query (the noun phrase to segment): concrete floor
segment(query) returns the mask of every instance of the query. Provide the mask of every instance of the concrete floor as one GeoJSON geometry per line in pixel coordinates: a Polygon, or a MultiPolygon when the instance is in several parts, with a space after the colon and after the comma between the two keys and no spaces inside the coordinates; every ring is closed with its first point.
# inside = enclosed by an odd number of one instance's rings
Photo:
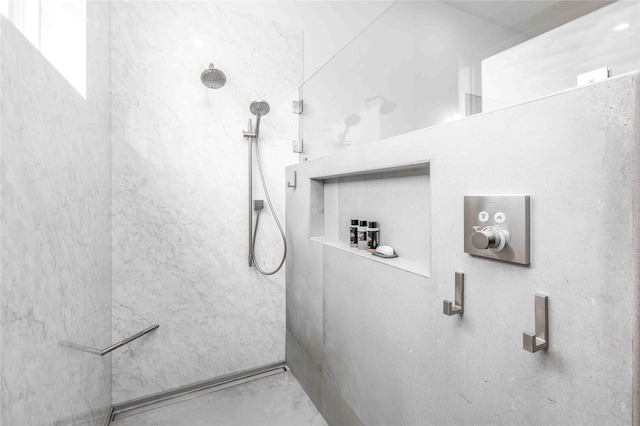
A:
{"type": "Polygon", "coordinates": [[[214,391],[166,405],[161,404],[157,407],[149,406],[147,411],[130,415],[123,413],[115,420],[110,423],[111,426],[143,426],[147,425],[168,426],[256,425],[265,426],[269,425],[322,426],[326,423],[292,374],[287,371],[220,390],[214,391]]]}

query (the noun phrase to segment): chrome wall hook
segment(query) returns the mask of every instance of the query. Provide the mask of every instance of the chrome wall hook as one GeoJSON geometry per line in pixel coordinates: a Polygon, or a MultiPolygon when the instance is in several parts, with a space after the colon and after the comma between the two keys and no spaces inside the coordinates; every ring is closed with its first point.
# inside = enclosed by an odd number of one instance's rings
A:
{"type": "Polygon", "coordinates": [[[535,296],[535,334],[527,332],[523,332],[523,348],[528,351],[534,353],[542,349],[547,349],[549,344],[548,325],[548,299],[547,295],[537,294],[535,296]]]}
{"type": "Polygon", "coordinates": [[[297,187],[297,171],[293,171],[292,179],[288,180],[287,183],[287,187],[296,189],[295,188],[297,187]]]}
{"type": "Polygon", "coordinates": [[[456,272],[455,275],[455,304],[448,300],[443,300],[443,313],[449,316],[457,314],[462,314],[464,310],[464,273],[456,272]]]}

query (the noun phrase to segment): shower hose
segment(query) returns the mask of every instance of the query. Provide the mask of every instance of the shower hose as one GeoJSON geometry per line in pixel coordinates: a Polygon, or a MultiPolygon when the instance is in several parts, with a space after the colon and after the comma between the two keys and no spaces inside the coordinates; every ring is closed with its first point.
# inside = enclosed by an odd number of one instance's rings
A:
{"type": "Polygon", "coordinates": [[[259,222],[260,214],[260,210],[256,210],[257,215],[252,240],[253,263],[256,269],[263,275],[272,275],[278,272],[282,267],[285,261],[287,252],[287,247],[286,236],[276,213],[273,207],[265,180],[260,157],[260,152],[258,140],[258,137],[255,138],[256,144],[256,155],[258,166],[263,188],[268,205],[276,223],[282,238],[284,248],[283,249],[283,255],[279,264],[275,270],[271,271],[265,271],[258,263],[255,251],[255,245],[259,222]]]}

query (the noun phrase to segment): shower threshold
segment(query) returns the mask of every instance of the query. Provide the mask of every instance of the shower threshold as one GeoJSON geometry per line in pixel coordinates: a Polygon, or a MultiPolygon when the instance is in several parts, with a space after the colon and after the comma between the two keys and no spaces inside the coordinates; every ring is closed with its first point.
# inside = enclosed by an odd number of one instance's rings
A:
{"type": "Polygon", "coordinates": [[[263,378],[289,371],[283,360],[279,362],[273,363],[202,381],[181,387],[121,403],[114,405],[110,415],[105,426],[111,421],[115,421],[170,405],[193,399],[204,395],[263,378]]]}

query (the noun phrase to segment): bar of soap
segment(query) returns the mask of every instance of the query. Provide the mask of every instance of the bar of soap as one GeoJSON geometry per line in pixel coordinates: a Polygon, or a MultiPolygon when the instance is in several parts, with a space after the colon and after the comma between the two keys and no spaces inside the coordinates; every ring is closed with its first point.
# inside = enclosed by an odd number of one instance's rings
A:
{"type": "Polygon", "coordinates": [[[386,245],[382,245],[377,247],[377,252],[387,256],[393,256],[395,253],[394,249],[391,247],[386,245]]]}

